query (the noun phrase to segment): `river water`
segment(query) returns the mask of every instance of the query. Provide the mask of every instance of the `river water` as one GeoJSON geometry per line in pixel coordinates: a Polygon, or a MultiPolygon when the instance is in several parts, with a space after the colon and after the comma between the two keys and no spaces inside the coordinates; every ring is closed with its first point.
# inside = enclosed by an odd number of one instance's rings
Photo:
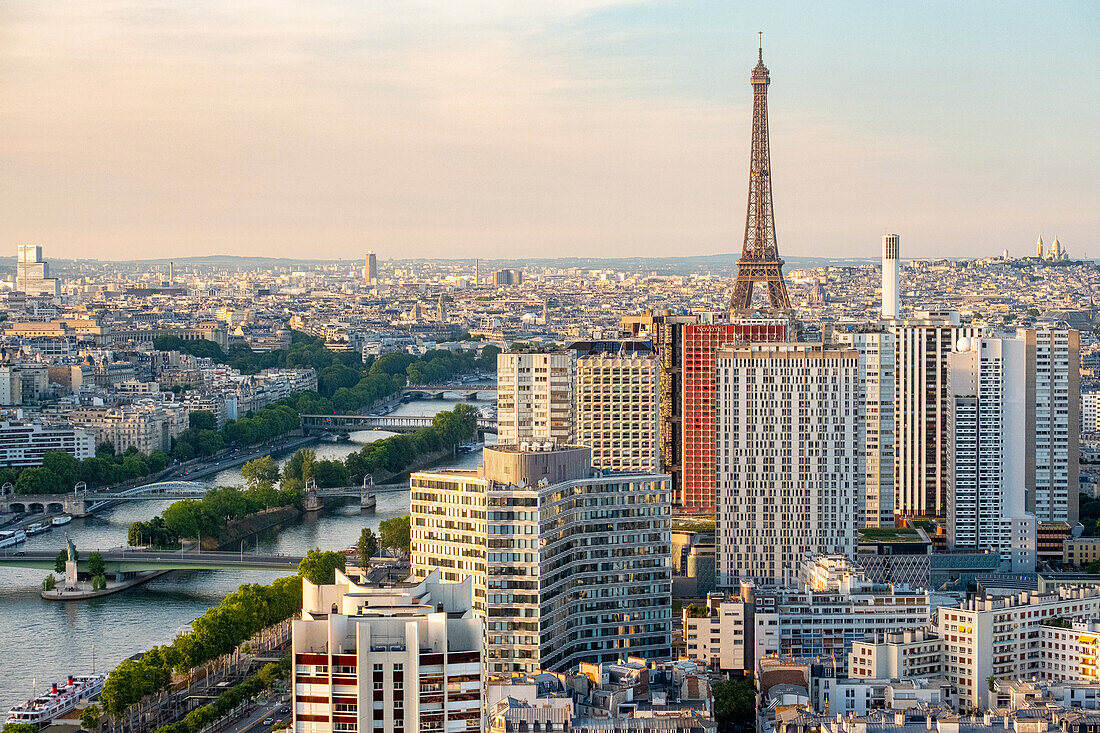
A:
{"type": "MultiPolygon", "coordinates": [[[[129,591],[89,601],[46,602],[38,594],[44,571],[0,567],[0,725],[10,707],[31,697],[34,683],[38,692],[67,675],[90,673],[94,669],[99,672],[111,669],[124,659],[158,644],[168,643],[194,619],[244,582],[270,583],[278,574],[271,572],[237,570],[175,571],[129,591]]],[[[357,506],[338,507],[307,516],[292,525],[264,532],[246,541],[242,550],[303,556],[309,549],[340,550],[356,542],[363,527],[378,528],[379,521],[409,513],[408,492],[379,494],[375,513],[360,513],[357,506]]],[[[172,502],[163,500],[123,504],[86,519],[75,519],[66,528],[83,557],[90,551],[125,545],[130,523],[151,518],[172,502]]],[[[372,441],[392,435],[382,431],[353,432],[350,443],[333,444],[323,443],[313,446],[319,459],[339,459],[372,441]]],[[[455,401],[431,400],[402,404],[393,415],[430,415],[453,408],[455,401]]],[[[64,537],[60,529],[28,538],[25,549],[63,549],[64,537]]],[[[217,485],[243,485],[239,470],[231,469],[218,474],[208,482],[217,485]]],[[[443,463],[439,466],[475,467],[481,463],[480,450],[443,463]]]]}

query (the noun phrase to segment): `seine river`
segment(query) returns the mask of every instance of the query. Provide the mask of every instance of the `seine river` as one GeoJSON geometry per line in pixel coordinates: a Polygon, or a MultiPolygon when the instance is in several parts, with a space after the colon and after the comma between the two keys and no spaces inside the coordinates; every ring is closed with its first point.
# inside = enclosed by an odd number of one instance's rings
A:
{"type": "MultiPolygon", "coordinates": [[[[96,672],[108,671],[125,658],[171,640],[193,620],[241,584],[251,582],[268,583],[279,575],[271,572],[233,570],[172,572],[135,589],[91,601],[46,602],[38,594],[44,571],[0,567],[0,725],[11,706],[30,698],[35,682],[39,691],[68,674],[91,673],[94,663],[96,672]]],[[[244,551],[301,555],[314,547],[338,551],[354,543],[365,525],[377,529],[379,521],[409,513],[408,493],[379,494],[375,513],[360,513],[358,507],[346,506],[311,515],[278,531],[271,530],[245,542],[244,551]]],[[[75,519],[66,528],[83,557],[92,550],[125,545],[130,523],[157,515],[170,501],[152,501],[123,504],[86,519],[75,519]]],[[[370,442],[391,434],[379,431],[352,433],[352,443],[314,445],[319,458],[338,459],[370,442]]],[[[432,400],[402,404],[393,415],[426,415],[452,408],[457,402],[432,400]]],[[[58,529],[28,539],[25,549],[63,549],[63,533],[58,529]]],[[[210,482],[216,485],[239,485],[244,482],[237,469],[218,473],[210,482]]],[[[471,467],[481,464],[479,450],[442,465],[471,467]]]]}

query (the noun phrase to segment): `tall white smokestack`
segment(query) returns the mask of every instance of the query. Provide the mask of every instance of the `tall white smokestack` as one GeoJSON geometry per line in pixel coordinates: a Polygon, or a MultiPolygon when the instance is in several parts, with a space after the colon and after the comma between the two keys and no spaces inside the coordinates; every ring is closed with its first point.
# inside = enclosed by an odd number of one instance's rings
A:
{"type": "Polygon", "coordinates": [[[885,234],[882,240],[882,256],[881,313],[883,319],[897,319],[899,310],[899,300],[898,289],[899,273],[900,237],[896,234],[885,234]]]}

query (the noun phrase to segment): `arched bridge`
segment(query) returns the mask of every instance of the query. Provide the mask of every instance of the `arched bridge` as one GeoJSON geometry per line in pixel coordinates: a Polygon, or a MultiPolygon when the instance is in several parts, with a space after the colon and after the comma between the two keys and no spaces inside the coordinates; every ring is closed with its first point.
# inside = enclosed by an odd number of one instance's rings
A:
{"type": "MultiPolygon", "coordinates": [[[[392,432],[410,432],[431,426],[434,417],[407,416],[337,415],[307,415],[300,415],[302,428],[306,433],[331,432],[343,433],[362,430],[382,430],[392,432]]],[[[495,418],[478,417],[477,426],[480,431],[497,433],[497,422],[495,418]]]]}
{"type": "MultiPolygon", "coordinates": [[[[290,573],[295,573],[302,558],[294,556],[255,554],[251,553],[140,550],[124,548],[116,548],[108,550],[100,550],[107,567],[107,574],[114,574],[158,570],[234,569],[262,570],[290,573]]],[[[20,551],[13,547],[0,552],[0,567],[18,567],[53,570],[57,555],[57,551],[20,551]]],[[[86,572],[87,556],[91,553],[82,549],[78,566],[81,572],[86,572]]]]}

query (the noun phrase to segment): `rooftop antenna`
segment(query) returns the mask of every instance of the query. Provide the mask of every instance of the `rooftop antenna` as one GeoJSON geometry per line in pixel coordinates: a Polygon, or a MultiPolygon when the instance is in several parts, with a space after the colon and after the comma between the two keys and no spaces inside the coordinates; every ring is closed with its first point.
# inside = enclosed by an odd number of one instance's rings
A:
{"type": "Polygon", "coordinates": [[[758,59],[762,64],[762,31],[758,33],[758,59]]]}

